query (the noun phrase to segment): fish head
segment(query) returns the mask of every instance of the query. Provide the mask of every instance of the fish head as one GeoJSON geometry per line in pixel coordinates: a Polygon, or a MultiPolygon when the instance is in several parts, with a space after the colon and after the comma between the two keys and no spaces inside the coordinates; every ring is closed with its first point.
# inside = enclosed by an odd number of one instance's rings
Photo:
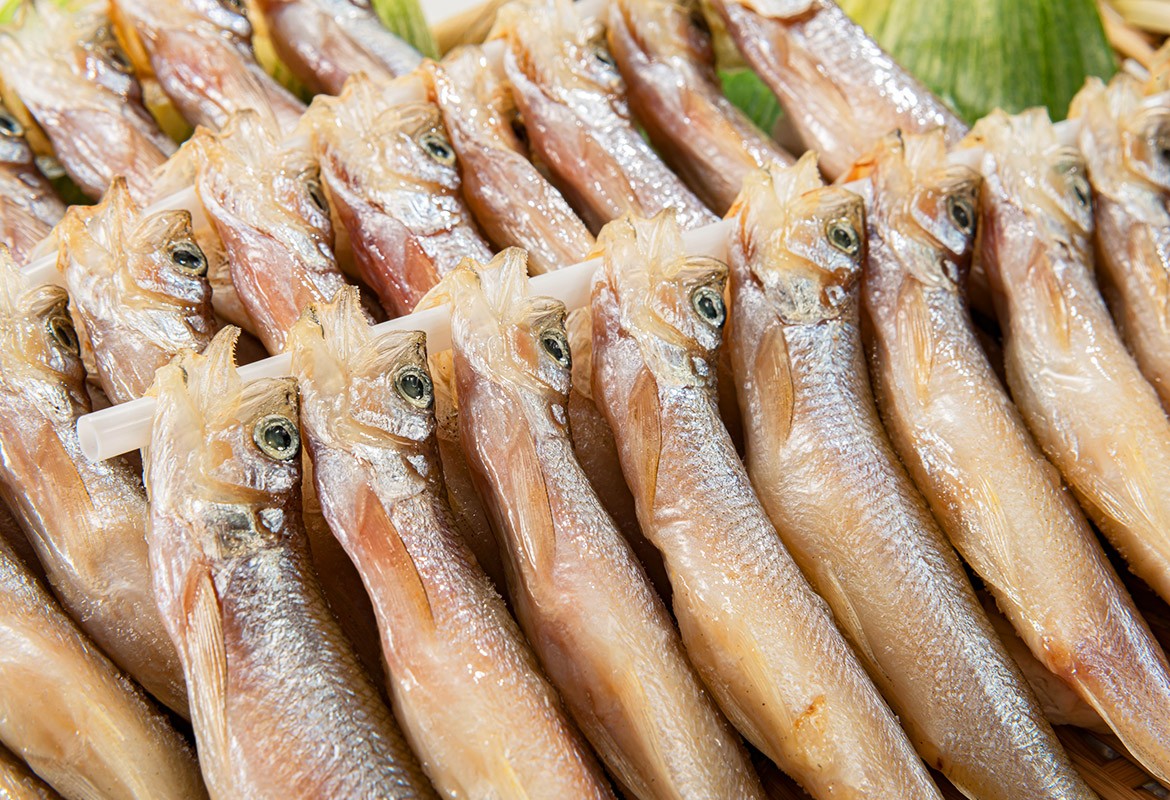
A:
{"type": "Polygon", "coordinates": [[[1107,83],[1091,76],[1070,104],[1069,117],[1080,121],[1078,145],[1087,162],[1094,191],[1119,200],[1132,191],[1135,178],[1155,193],[1170,191],[1170,95],[1167,89],[1147,95],[1150,87],[1132,75],[1120,72],[1107,83]]]}
{"type": "MultiPolygon", "coordinates": [[[[78,48],[83,73],[101,88],[129,103],[142,104],[142,91],[129,57],[119,43],[108,20],[104,19],[79,42],[78,48]]],[[[105,3],[100,3],[104,10],[105,3]]]]}
{"type": "Polygon", "coordinates": [[[754,279],[759,282],[775,311],[784,324],[814,324],[850,313],[855,307],[857,286],[866,253],[864,202],[859,196],[838,187],[825,187],[818,170],[815,155],[807,154],[790,168],[777,164],[750,174],[731,213],[739,213],[739,234],[736,242],[754,279]]]}

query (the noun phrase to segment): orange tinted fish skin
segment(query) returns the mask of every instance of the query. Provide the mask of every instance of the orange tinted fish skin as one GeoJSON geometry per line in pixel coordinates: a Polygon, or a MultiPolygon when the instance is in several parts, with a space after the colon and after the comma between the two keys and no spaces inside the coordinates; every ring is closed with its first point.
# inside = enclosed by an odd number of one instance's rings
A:
{"type": "Polygon", "coordinates": [[[59,800],[60,796],[37,776],[19,759],[6,748],[0,745],[0,793],[8,800],[59,800]]]}
{"type": "Polygon", "coordinates": [[[313,93],[340,94],[346,79],[360,71],[373,79],[390,79],[408,73],[418,66],[423,58],[416,50],[384,27],[368,0],[259,0],[258,7],[264,16],[277,55],[313,93]]]}
{"type": "Polygon", "coordinates": [[[359,75],[353,77],[338,98],[317,97],[305,121],[312,133],[314,151],[329,198],[348,235],[359,275],[377,294],[385,310],[392,315],[410,314],[424,294],[465,257],[487,260],[491,254],[460,195],[460,181],[455,152],[444,131],[439,110],[428,101],[391,105],[384,98],[392,85],[359,75]]]}
{"type": "Polygon", "coordinates": [[[198,800],[206,796],[194,754],[166,718],[74,624],[4,543],[0,540],[0,654],[0,740],[65,797],[99,797],[114,800],[198,800]]]}
{"type": "Polygon", "coordinates": [[[623,0],[609,4],[607,33],[609,49],[623,77],[630,107],[662,156],[712,210],[722,214],[732,205],[747,174],[774,161],[787,165],[794,159],[752,124],[750,120],[724,96],[715,72],[710,37],[697,27],[689,9],[675,0],[623,0]]]}
{"type": "Polygon", "coordinates": [[[672,584],[674,612],[689,656],[724,712],[747,739],[796,779],[816,798],[940,798],[938,792],[901,729],[839,631],[823,601],[815,595],[776,535],[720,420],[713,380],[725,309],[721,300],[728,269],[722,262],[686,256],[678,224],[666,213],[650,221],[627,217],[610,224],[599,239],[606,255],[593,285],[593,396],[615,432],[625,478],[634,494],[643,531],[662,552],[672,584]]]}
{"type": "Polygon", "coordinates": [[[34,153],[25,138],[23,126],[8,109],[0,104],[0,244],[8,248],[11,258],[18,264],[24,264],[30,253],[49,233],[65,212],[65,206],[36,166],[34,153]]]}
{"type": "Polygon", "coordinates": [[[1024,680],[983,613],[959,561],[891,447],[875,408],[862,349],[858,310],[859,279],[866,254],[864,204],[859,196],[823,185],[812,153],[789,169],[774,167],[749,177],[737,206],[741,215],[732,244],[732,356],[746,432],[748,471],[778,532],[811,583],[823,597],[922,756],[971,797],[1000,800],[1021,797],[1086,799],[1094,796],[1073,769],[1024,680]]]}
{"type": "Polygon", "coordinates": [[[295,128],[305,106],[267,74],[257,63],[251,46],[252,28],[241,3],[236,0],[111,0],[111,13],[122,41],[130,42],[132,52],[141,52],[162,89],[189,124],[220,130],[237,111],[252,110],[275,122],[280,130],[287,132],[295,128]]]}
{"type": "Polygon", "coordinates": [[[898,128],[907,133],[919,133],[942,127],[951,146],[959,141],[968,128],[943,102],[909,74],[886,53],[831,0],[714,0],[713,4],[746,61],[777,96],[808,149],[818,151],[822,171],[832,179],[842,174],[879,139],[898,128]]]}
{"type": "Polygon", "coordinates": [[[517,0],[499,10],[493,36],[505,38],[504,72],[527,128],[533,150],[550,171],[555,182],[593,231],[627,211],[651,216],[666,208],[674,209],[681,224],[690,229],[716,220],[690,190],[667,168],[635,129],[631,120],[622,79],[604,43],[602,26],[595,20],[583,19],[568,0],[517,0]]]}
{"type": "Polygon", "coordinates": [[[301,515],[301,460],[296,383],[291,377],[243,383],[233,362],[238,329],[228,327],[216,337],[202,356],[188,351],[160,370],[152,390],[158,402],[145,467],[151,502],[148,536],[156,596],[187,676],[192,716],[202,769],[212,798],[267,797],[365,797],[414,798],[431,796],[388,710],[331,614],[312,571],[301,515]]]}
{"type": "Polygon", "coordinates": [[[139,203],[150,197],[152,172],[175,150],[175,143],[164,134],[143,104],[142,90],[126,55],[115,40],[105,2],[88,2],[67,11],[48,1],[23,4],[15,22],[0,32],[0,74],[9,90],[14,91],[47,135],[59,162],[73,181],[93,200],[100,197],[115,177],[122,176],[139,203]]]}
{"type": "Polygon", "coordinates": [[[885,425],[897,450],[953,544],[986,583],[1036,659],[1106,718],[1135,752],[1166,748],[1167,732],[1158,721],[1170,714],[1170,675],[1164,655],[1107,560],[1076,503],[1033,440],[982,351],[969,316],[964,286],[976,234],[980,182],[977,174],[965,168],[947,168],[943,136],[939,134],[887,138],[854,170],[867,175],[869,250],[864,291],[865,312],[869,323],[871,375],[885,425]]]}
{"type": "Polygon", "coordinates": [[[348,288],[333,303],[313,305],[290,335],[290,350],[304,396],[304,425],[324,514],[360,571],[377,610],[395,709],[429,777],[443,796],[452,798],[609,797],[598,766],[565,717],[558,698],[541,675],[531,651],[457,531],[445,495],[435,439],[434,390],[427,372],[424,335],[410,331],[374,336],[362,317],[356,291],[348,288]]]}

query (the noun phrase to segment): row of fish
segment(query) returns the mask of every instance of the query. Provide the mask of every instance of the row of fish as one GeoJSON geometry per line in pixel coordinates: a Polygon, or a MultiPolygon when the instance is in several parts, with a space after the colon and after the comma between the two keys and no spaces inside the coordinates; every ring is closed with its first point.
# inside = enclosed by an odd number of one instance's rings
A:
{"type": "MultiPolygon", "coordinates": [[[[640,797],[765,797],[741,736],[815,797],[940,797],[924,761],[971,798],[1093,798],[984,611],[955,550],[981,578],[1035,659],[1091,708],[1158,781],[1170,781],[1170,666],[1090,529],[1086,513],[1146,583],[1170,598],[1170,549],[1160,477],[1170,465],[1170,425],[1164,413],[1166,124],[1165,71],[1089,83],[1074,104],[1079,150],[1064,145],[1044,112],[989,116],[970,131],[827,0],[780,3],[716,0],[716,18],[782,103],[813,154],[792,158],[722,97],[706,28],[670,0],[615,0],[591,14],[560,0],[520,0],[501,9],[491,41],[428,63],[380,27],[368,6],[343,0],[282,0],[259,4],[278,54],[317,97],[306,107],[258,66],[248,20],[232,2],[114,0],[65,11],[31,1],[0,39],[0,74],[20,113],[0,116],[6,258],[0,269],[0,486],[57,598],[49,599],[23,557],[5,548],[0,740],[65,797],[434,797],[640,797]],[[151,392],[159,404],[143,463],[85,460],[73,425],[95,401],[122,403],[151,392]],[[587,309],[530,294],[528,277],[599,255],[587,309]],[[420,333],[372,334],[370,321],[449,304],[452,351],[429,354],[420,333]],[[1003,334],[1006,390],[981,346],[966,297],[973,260],[1003,334]],[[239,328],[292,359],[294,377],[243,383],[235,366],[239,328]],[[23,131],[45,138],[68,175],[98,204],[66,210],[37,170],[23,131]],[[728,261],[686,254],[683,233],[728,217],[728,261]],[[197,131],[176,149],[147,108],[160,92],[197,131]],[[28,286],[19,266],[53,258],[62,287],[28,286]],[[142,689],[193,724],[198,759],[142,689]]],[[[5,780],[47,792],[5,757],[5,780]]]]}

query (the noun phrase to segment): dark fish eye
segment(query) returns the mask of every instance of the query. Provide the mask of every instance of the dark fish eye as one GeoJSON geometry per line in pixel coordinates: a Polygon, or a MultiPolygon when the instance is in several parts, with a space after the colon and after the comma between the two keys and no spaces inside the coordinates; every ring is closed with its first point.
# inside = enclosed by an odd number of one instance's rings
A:
{"type": "Polygon", "coordinates": [[[115,45],[110,45],[107,49],[107,58],[110,64],[118,71],[124,74],[130,74],[132,70],[132,66],[128,58],[121,48],[115,45]]]}
{"type": "Polygon", "coordinates": [[[170,254],[172,262],[182,273],[201,278],[207,274],[208,268],[206,257],[200,248],[193,243],[183,242],[174,245],[171,249],[170,254]]]}
{"type": "Polygon", "coordinates": [[[80,343],[71,318],[62,310],[54,313],[46,319],[47,330],[52,339],[61,347],[75,355],[80,354],[80,343]]]}
{"type": "Polygon", "coordinates": [[[614,59],[607,49],[601,46],[598,46],[593,49],[593,57],[602,65],[609,69],[616,69],[616,63],[614,59]]]}
{"type": "Polygon", "coordinates": [[[291,460],[298,454],[300,446],[300,439],[296,424],[286,417],[278,415],[270,415],[260,419],[253,428],[253,440],[257,447],[266,455],[276,460],[283,461],[291,460]]]}
{"type": "Polygon", "coordinates": [[[423,370],[417,367],[407,367],[400,371],[395,378],[395,388],[399,395],[410,404],[421,409],[426,409],[431,407],[433,403],[433,384],[428,374],[423,370]]]}
{"type": "Polygon", "coordinates": [[[544,351],[561,367],[567,369],[571,367],[571,353],[566,336],[561,330],[551,329],[541,334],[540,343],[544,351]]]}
{"type": "Polygon", "coordinates": [[[432,132],[424,135],[420,140],[420,144],[432,159],[446,166],[450,166],[454,164],[456,156],[454,150],[448,141],[442,135],[432,132]]]}
{"type": "Polygon", "coordinates": [[[1077,172],[1070,174],[1070,182],[1075,196],[1079,205],[1083,207],[1089,207],[1091,196],[1091,189],[1088,181],[1083,174],[1077,172]]]}
{"type": "Polygon", "coordinates": [[[310,179],[307,183],[307,191],[314,204],[323,212],[328,212],[328,203],[321,183],[315,179],[310,179]]]}
{"type": "Polygon", "coordinates": [[[0,113],[0,135],[9,138],[16,138],[22,136],[24,133],[23,125],[10,112],[4,111],[0,113]]]}
{"type": "Polygon", "coordinates": [[[709,325],[716,328],[722,328],[726,318],[726,310],[722,294],[710,285],[697,287],[692,293],[691,298],[692,306],[698,315],[709,325]]]}
{"type": "Polygon", "coordinates": [[[974,232],[976,219],[975,211],[972,202],[966,196],[952,195],[947,198],[947,208],[950,219],[959,230],[968,236],[974,232]]]}
{"type": "Polygon", "coordinates": [[[851,221],[845,218],[839,218],[829,222],[826,226],[826,235],[830,244],[835,248],[851,257],[857,256],[861,249],[861,241],[860,236],[851,221]]]}

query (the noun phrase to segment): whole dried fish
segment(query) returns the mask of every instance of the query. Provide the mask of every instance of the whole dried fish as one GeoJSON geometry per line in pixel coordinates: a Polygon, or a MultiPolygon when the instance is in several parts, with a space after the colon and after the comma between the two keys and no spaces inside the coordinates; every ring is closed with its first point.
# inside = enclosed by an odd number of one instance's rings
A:
{"type": "Polygon", "coordinates": [[[362,317],[356,290],[347,289],[332,303],[312,306],[290,335],[290,350],[304,396],[304,425],[325,516],[357,566],[378,613],[391,690],[397,712],[425,770],[442,794],[449,798],[610,797],[598,765],[566,719],[554,692],[541,676],[527,645],[457,531],[445,496],[434,436],[433,387],[427,371],[423,335],[401,332],[375,338],[362,317]]]}
{"type": "Polygon", "coordinates": [[[605,259],[593,286],[593,394],[616,436],[624,474],[634,494],[644,533],[662,551],[673,588],[674,609],[688,654],[723,710],[749,741],[800,782],[816,798],[940,798],[939,792],[822,602],[808,586],[764,512],[719,417],[713,380],[725,309],[722,297],[728,268],[715,260],[686,256],[678,223],[667,212],[650,221],[627,217],[610,224],[600,237],[605,259]]]}
{"type": "Polygon", "coordinates": [[[388,710],[329,612],[311,568],[301,516],[301,461],[295,380],[288,378],[243,383],[232,360],[238,329],[226,327],[200,356],[189,350],[161,370],[152,389],[158,402],[145,469],[151,502],[148,536],[155,590],[167,628],[180,653],[187,679],[201,766],[212,797],[364,797],[411,798],[432,796],[388,710]]]}
{"type": "Polygon", "coordinates": [[[11,257],[18,264],[24,264],[32,251],[49,233],[65,212],[65,206],[37,167],[33,151],[24,137],[24,128],[14,115],[0,104],[0,243],[8,248],[11,257]]]}

